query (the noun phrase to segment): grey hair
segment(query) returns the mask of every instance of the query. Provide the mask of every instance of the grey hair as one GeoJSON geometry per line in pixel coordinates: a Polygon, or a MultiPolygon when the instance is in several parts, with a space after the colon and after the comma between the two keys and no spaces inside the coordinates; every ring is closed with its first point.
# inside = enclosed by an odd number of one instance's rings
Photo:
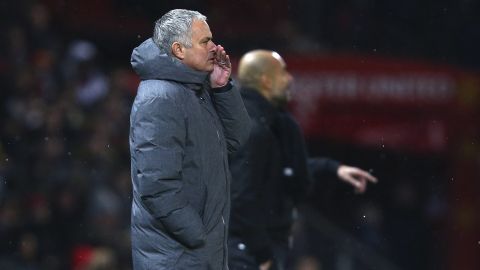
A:
{"type": "Polygon", "coordinates": [[[207,17],[196,11],[181,9],[175,9],[168,12],[155,22],[153,37],[153,41],[160,49],[162,53],[166,53],[172,57],[171,46],[174,42],[178,42],[188,48],[192,47],[191,39],[192,35],[191,27],[194,20],[206,21],[207,17]]]}

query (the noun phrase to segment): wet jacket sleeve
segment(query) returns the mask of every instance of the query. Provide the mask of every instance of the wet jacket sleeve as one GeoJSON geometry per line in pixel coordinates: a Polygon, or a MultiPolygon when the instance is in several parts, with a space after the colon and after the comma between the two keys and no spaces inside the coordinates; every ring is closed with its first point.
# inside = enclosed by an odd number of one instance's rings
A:
{"type": "Polygon", "coordinates": [[[138,190],[142,203],[153,216],[158,219],[170,234],[179,242],[190,248],[199,246],[203,244],[206,236],[204,226],[199,215],[188,203],[183,193],[182,164],[185,135],[186,131],[184,115],[182,109],[171,100],[159,97],[151,97],[137,104],[137,111],[132,121],[133,149],[136,160],[139,183],[138,190]]]}
{"type": "Polygon", "coordinates": [[[246,110],[238,89],[231,80],[227,85],[219,89],[213,89],[213,99],[215,107],[222,123],[229,153],[237,151],[248,139],[250,131],[250,119],[246,110]]]}
{"type": "Polygon", "coordinates": [[[333,159],[327,158],[309,158],[308,160],[308,164],[309,170],[314,180],[320,179],[324,177],[336,177],[338,169],[339,165],[340,167],[340,162],[333,159]]]}
{"type": "Polygon", "coordinates": [[[234,177],[232,181],[233,198],[232,205],[231,226],[232,234],[242,235],[241,236],[249,250],[259,264],[265,262],[273,257],[272,247],[268,233],[267,225],[266,204],[266,192],[269,192],[266,180],[271,166],[269,157],[270,149],[272,145],[267,136],[263,126],[252,120],[252,125],[250,137],[248,141],[240,151],[233,154],[231,162],[231,170],[234,177]]]}

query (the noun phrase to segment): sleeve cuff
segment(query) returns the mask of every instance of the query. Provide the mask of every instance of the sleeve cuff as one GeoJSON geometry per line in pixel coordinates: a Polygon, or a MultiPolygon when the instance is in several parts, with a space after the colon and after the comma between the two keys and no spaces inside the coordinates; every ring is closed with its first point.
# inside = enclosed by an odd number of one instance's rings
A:
{"type": "Polygon", "coordinates": [[[230,78],[226,85],[222,86],[223,87],[212,88],[212,91],[216,93],[221,93],[225,92],[230,91],[233,87],[232,79],[230,78]]]}
{"type": "Polygon", "coordinates": [[[327,164],[327,170],[331,173],[336,175],[337,171],[341,164],[339,161],[331,159],[329,159],[327,164]]]}

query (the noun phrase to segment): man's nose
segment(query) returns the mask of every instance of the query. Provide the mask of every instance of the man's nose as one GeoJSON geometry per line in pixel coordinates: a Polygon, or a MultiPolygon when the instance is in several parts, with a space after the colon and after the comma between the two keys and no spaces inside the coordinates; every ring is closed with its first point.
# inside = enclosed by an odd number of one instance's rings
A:
{"type": "Polygon", "coordinates": [[[210,41],[211,45],[209,46],[211,46],[210,51],[212,52],[216,52],[217,51],[217,47],[215,43],[212,41],[210,41]]]}

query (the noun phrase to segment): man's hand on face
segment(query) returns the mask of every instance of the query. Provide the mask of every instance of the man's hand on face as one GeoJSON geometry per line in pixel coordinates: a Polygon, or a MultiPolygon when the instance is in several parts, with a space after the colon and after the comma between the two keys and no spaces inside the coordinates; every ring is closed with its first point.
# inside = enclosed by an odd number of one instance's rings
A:
{"type": "Polygon", "coordinates": [[[216,88],[224,86],[227,84],[231,74],[231,63],[229,57],[226,53],[225,49],[220,45],[216,45],[216,50],[214,62],[214,68],[210,75],[210,84],[212,88],[216,88]]]}

